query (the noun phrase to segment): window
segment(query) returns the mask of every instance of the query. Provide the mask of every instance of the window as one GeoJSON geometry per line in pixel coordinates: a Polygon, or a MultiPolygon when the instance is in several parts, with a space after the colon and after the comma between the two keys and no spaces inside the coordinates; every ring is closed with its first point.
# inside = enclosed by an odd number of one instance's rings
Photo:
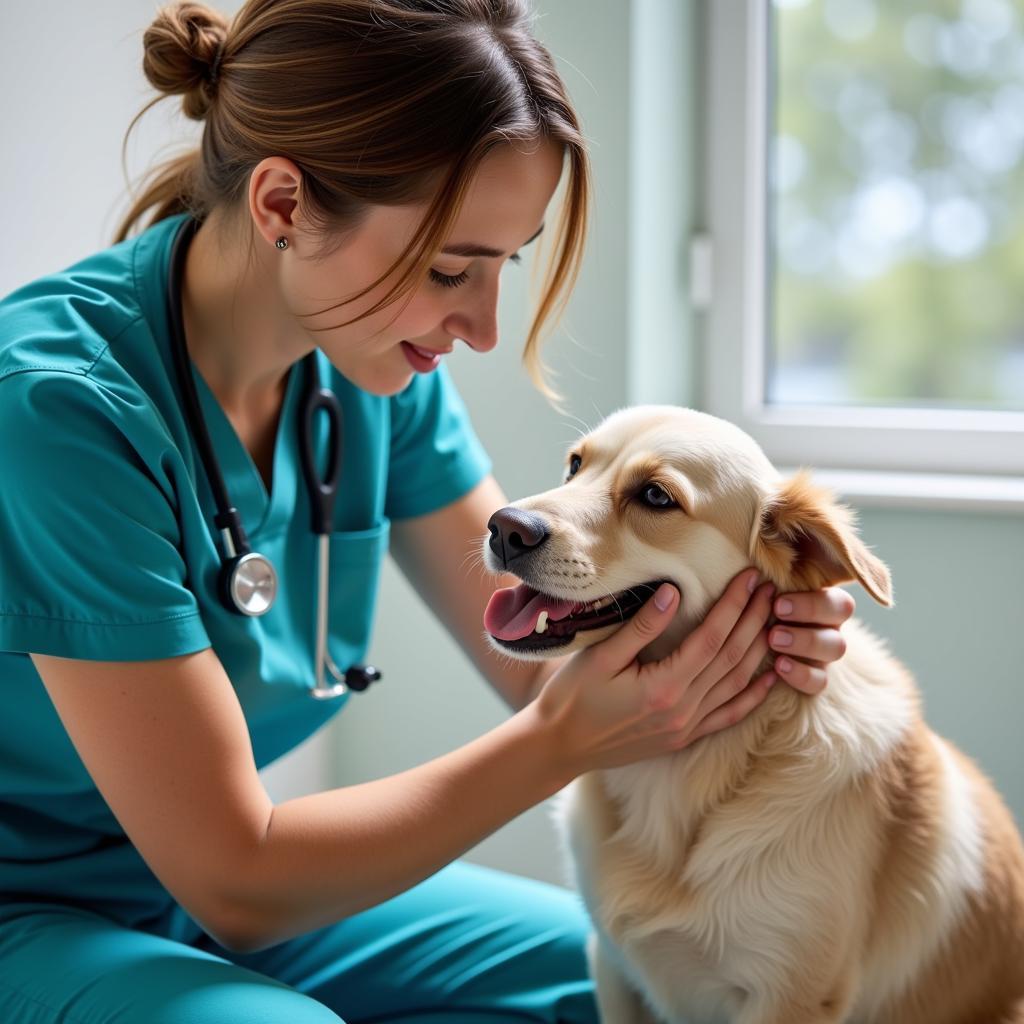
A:
{"type": "Polygon", "coordinates": [[[756,437],[776,464],[927,473],[1024,475],[1024,70],[1024,3],[1012,0],[709,0],[704,8],[708,39],[706,75],[706,213],[714,265],[713,293],[705,319],[706,364],[705,395],[708,410],[733,420],[756,437]]]}

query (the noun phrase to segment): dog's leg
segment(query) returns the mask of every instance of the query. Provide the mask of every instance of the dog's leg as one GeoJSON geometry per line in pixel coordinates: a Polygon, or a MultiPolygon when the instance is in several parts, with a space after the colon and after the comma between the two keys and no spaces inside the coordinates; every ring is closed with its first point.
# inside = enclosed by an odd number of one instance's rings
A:
{"type": "Polygon", "coordinates": [[[596,932],[590,932],[586,949],[590,973],[595,983],[598,1005],[602,1024],[663,1024],[652,1012],[639,994],[632,988],[612,961],[608,957],[596,932]]]}

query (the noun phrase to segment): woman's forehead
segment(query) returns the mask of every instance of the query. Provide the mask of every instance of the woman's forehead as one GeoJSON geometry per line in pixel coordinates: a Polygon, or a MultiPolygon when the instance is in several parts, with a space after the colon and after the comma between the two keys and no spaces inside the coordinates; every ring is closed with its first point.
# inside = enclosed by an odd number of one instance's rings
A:
{"type": "Polygon", "coordinates": [[[509,255],[534,237],[544,220],[544,214],[558,185],[562,173],[563,151],[559,144],[546,140],[525,151],[511,145],[498,147],[484,158],[467,191],[465,200],[445,247],[479,244],[509,255]]]}
{"type": "MultiPolygon", "coordinates": [[[[543,228],[545,213],[559,181],[562,167],[562,150],[559,144],[546,142],[527,152],[521,152],[510,145],[500,147],[485,156],[469,187],[453,227],[440,249],[452,258],[507,257],[535,238],[543,228]]],[[[361,248],[382,245],[389,251],[410,247],[431,205],[428,200],[398,205],[371,205],[348,240],[361,248]]]]}

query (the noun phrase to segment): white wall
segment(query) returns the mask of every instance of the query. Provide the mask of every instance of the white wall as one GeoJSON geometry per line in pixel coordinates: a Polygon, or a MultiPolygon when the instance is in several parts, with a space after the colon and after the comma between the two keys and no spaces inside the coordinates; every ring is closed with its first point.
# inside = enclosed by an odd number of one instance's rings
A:
{"type": "MultiPolygon", "coordinates": [[[[93,3],[65,3],[58,0],[40,0],[33,4],[0,3],[0,36],[3,58],[0,62],[0,177],[6,209],[6,236],[0,248],[0,295],[26,281],[61,268],[110,243],[121,214],[127,211],[125,180],[121,163],[121,143],[132,117],[155,95],[142,74],[142,35],[157,8],[151,0],[99,0],[93,3]]],[[[149,113],[135,133],[127,153],[128,173],[134,179],[157,158],[164,158],[197,136],[200,126],[178,114],[179,101],[167,100],[149,113]]]]}

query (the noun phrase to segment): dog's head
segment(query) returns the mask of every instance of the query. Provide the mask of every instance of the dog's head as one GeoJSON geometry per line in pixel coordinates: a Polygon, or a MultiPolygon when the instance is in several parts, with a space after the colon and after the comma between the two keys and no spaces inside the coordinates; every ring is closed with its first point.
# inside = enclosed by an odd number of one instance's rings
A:
{"type": "Polygon", "coordinates": [[[788,480],[782,479],[753,439],[731,423],[697,411],[670,406],[643,406],[620,410],[572,446],[566,458],[566,479],[559,487],[509,505],[492,515],[484,548],[484,564],[494,572],[514,572],[523,583],[494,593],[485,613],[485,626],[498,650],[523,659],[539,659],[569,653],[602,640],[634,614],[663,580],[680,589],[683,599],[674,622],[642,655],[644,661],[665,656],[700,622],[734,576],[747,566],[754,566],[782,592],[809,590],[856,579],[880,604],[892,604],[891,578],[887,567],[865,547],[854,531],[854,514],[813,483],[805,470],[788,480]]]}

